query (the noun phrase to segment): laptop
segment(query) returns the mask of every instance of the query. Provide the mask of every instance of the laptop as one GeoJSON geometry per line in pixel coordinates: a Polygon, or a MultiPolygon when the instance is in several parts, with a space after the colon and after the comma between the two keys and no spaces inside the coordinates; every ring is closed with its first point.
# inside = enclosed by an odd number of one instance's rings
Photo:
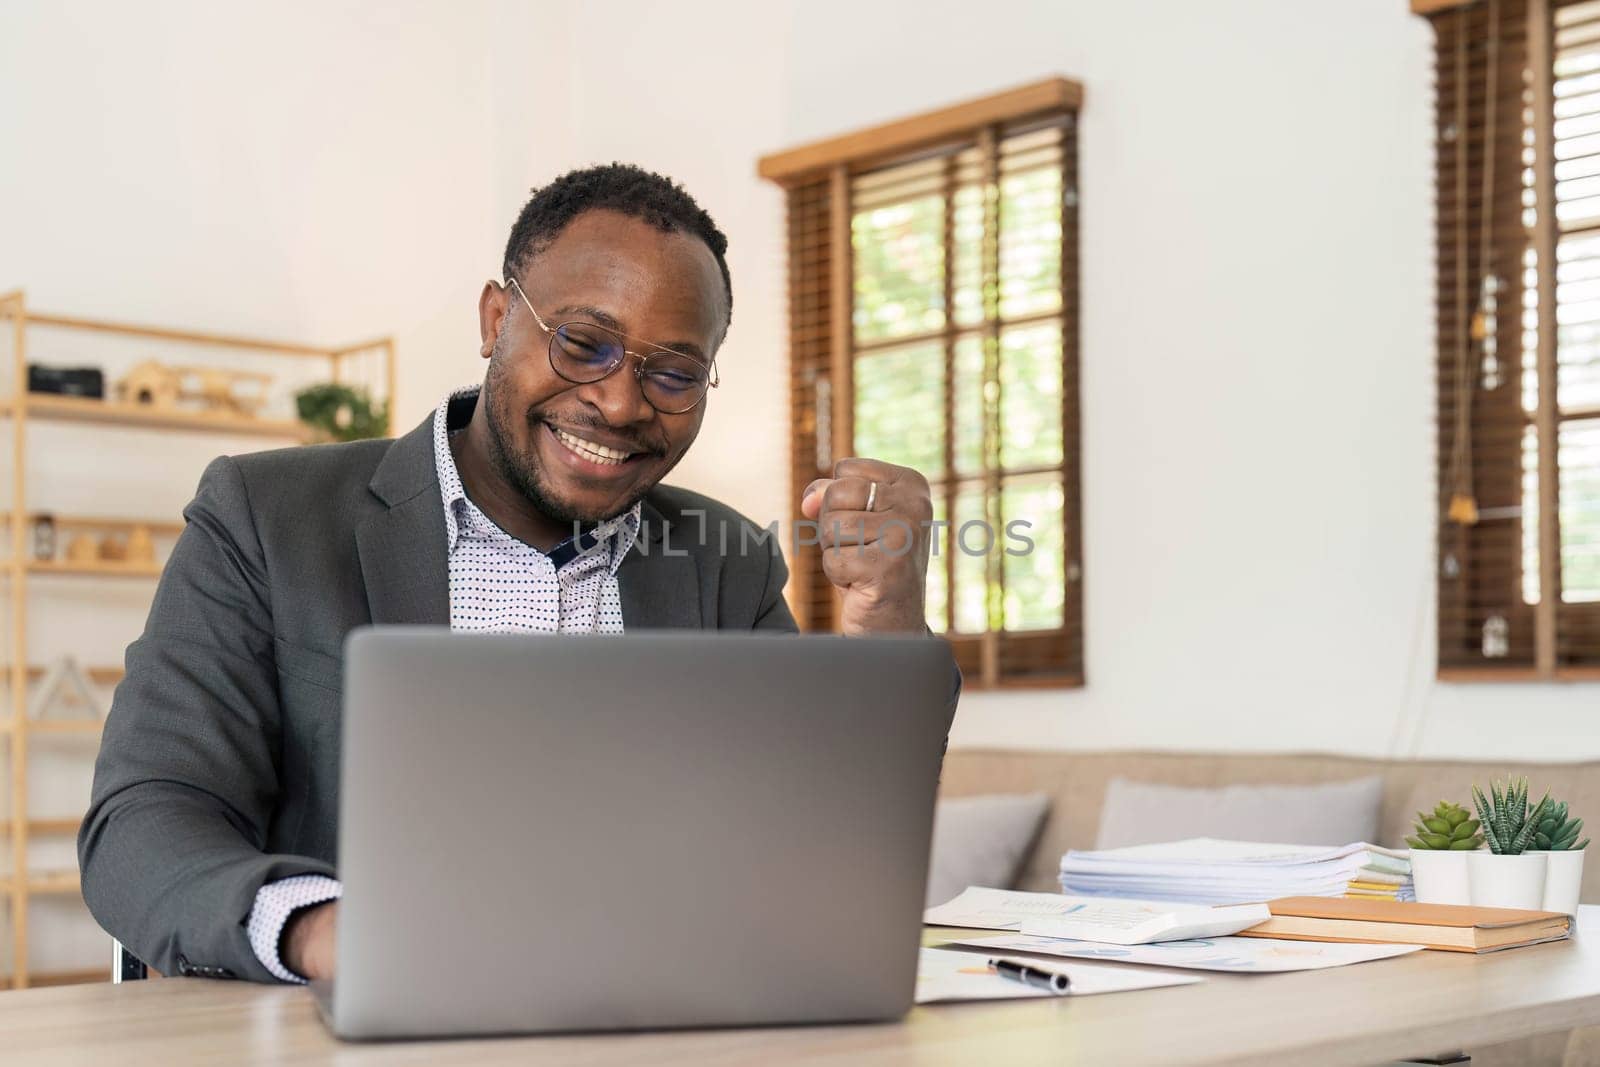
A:
{"type": "Polygon", "coordinates": [[[932,639],[659,632],[621,636],[464,635],[426,626],[357,630],[347,642],[338,868],[345,887],[336,934],[337,979],[315,989],[334,1033],[353,1039],[886,1020],[902,1016],[912,1004],[935,794],[954,687],[950,653],[932,639]]]}

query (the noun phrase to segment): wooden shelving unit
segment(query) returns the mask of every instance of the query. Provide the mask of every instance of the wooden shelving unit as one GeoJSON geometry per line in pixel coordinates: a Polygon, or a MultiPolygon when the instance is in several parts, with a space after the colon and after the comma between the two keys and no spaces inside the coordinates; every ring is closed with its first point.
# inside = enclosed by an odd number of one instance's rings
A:
{"type": "MultiPolygon", "coordinates": [[[[77,833],[80,817],[32,818],[28,809],[29,746],[32,739],[95,739],[102,732],[99,719],[30,719],[29,689],[45,675],[45,668],[29,659],[28,592],[30,578],[96,581],[123,580],[152,582],[162,573],[160,563],[29,558],[31,527],[43,513],[31,508],[25,469],[30,422],[82,424],[86,433],[113,426],[153,432],[247,436],[275,443],[307,441],[306,428],[298,422],[254,417],[231,411],[160,408],[117,400],[28,393],[28,344],[31,332],[42,328],[209,349],[319,362],[329,382],[360,381],[395,412],[395,353],[392,339],[386,337],[342,347],[327,347],[39,313],[28,309],[22,291],[0,294],[0,330],[9,322],[15,370],[9,396],[0,396],[0,422],[10,421],[13,464],[11,508],[0,517],[10,530],[11,557],[0,561],[0,581],[9,587],[11,647],[0,655],[0,672],[9,684],[9,716],[0,716],[0,745],[9,749],[10,812],[0,823],[0,831],[11,844],[12,868],[0,877],[0,901],[9,902],[14,960],[12,975],[0,975],[0,989],[105,980],[106,968],[40,974],[29,967],[29,900],[35,896],[81,898],[78,871],[39,871],[29,867],[29,842],[35,837],[69,837],[77,833]]],[[[141,525],[157,537],[172,538],[182,530],[181,522],[50,514],[56,530],[127,531],[141,525]]],[[[102,666],[85,670],[94,685],[111,686],[122,680],[121,668],[102,666]]]]}
{"type": "MultiPolygon", "coordinates": [[[[26,399],[27,416],[34,418],[206,432],[235,433],[302,440],[306,439],[306,428],[298,422],[262,419],[223,413],[176,411],[168,412],[142,405],[80,397],[33,394],[26,399]]],[[[13,414],[12,404],[0,405],[0,417],[13,414]]]]}

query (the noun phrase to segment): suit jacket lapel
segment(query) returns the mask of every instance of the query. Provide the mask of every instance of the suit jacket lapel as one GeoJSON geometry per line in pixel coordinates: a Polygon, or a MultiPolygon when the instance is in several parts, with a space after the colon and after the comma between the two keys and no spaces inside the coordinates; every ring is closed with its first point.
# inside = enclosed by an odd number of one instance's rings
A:
{"type": "Polygon", "coordinates": [[[368,487],[389,509],[370,517],[356,529],[357,548],[373,623],[449,625],[448,565],[445,520],[433,453],[432,418],[393,443],[368,487]]]}
{"type": "Polygon", "coordinates": [[[646,498],[641,509],[641,525],[638,539],[617,571],[625,631],[703,627],[698,569],[694,558],[682,544],[674,545],[664,517],[646,498]]]}

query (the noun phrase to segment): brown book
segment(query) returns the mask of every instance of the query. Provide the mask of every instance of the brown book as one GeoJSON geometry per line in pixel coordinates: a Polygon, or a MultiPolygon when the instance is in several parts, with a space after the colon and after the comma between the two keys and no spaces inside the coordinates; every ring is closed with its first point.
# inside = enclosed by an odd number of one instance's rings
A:
{"type": "Polygon", "coordinates": [[[1459,952],[1480,953],[1564,939],[1570,936],[1570,917],[1559,913],[1513,909],[1425,904],[1371,899],[1296,897],[1269,901],[1272,918],[1240,934],[1246,936],[1330,942],[1421,944],[1428,948],[1459,952]]]}

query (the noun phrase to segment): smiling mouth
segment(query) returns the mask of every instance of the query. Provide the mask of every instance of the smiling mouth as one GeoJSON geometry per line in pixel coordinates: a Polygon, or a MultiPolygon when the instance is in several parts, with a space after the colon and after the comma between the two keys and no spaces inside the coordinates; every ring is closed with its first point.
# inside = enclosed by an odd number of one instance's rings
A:
{"type": "Polygon", "coordinates": [[[547,424],[553,435],[562,445],[579,457],[589,462],[602,466],[620,466],[643,453],[620,450],[591,441],[554,426],[547,424]]]}

